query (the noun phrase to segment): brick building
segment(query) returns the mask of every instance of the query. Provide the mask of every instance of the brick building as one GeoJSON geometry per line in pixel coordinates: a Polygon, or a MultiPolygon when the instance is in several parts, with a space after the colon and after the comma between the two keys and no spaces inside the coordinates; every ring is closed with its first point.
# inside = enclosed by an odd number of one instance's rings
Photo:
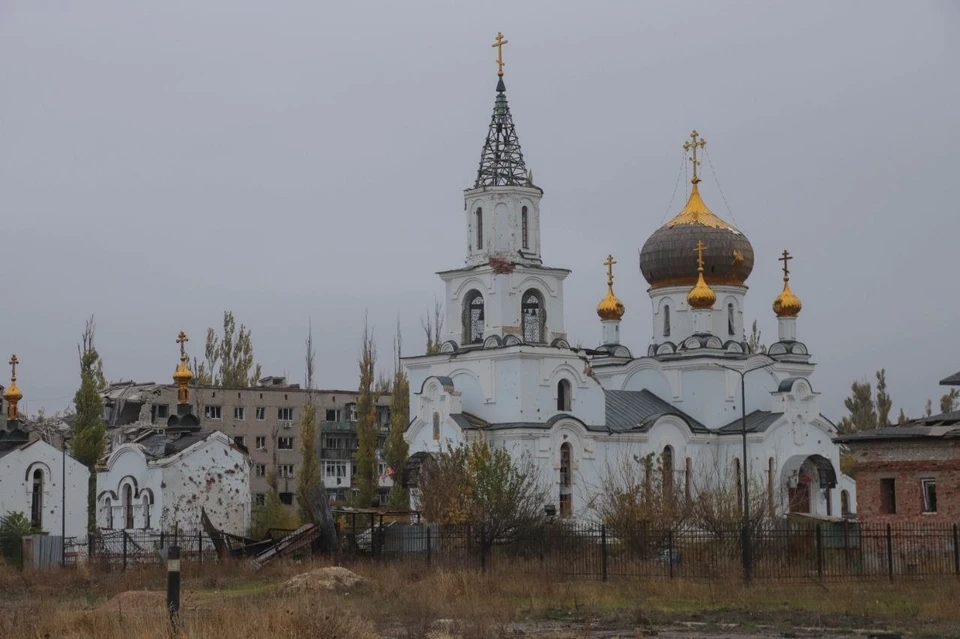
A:
{"type": "MultiPolygon", "coordinates": [[[[207,427],[221,431],[248,449],[252,463],[250,485],[254,506],[261,503],[267,490],[266,473],[274,465],[278,478],[281,501],[295,509],[296,473],[302,465],[300,423],[302,409],[309,400],[315,408],[318,421],[318,443],[321,473],[331,501],[344,501],[349,497],[356,471],[356,413],[357,391],[331,390],[305,390],[281,377],[265,377],[257,386],[244,388],[202,386],[190,388],[195,410],[207,427]]],[[[177,404],[177,390],[174,385],[126,382],[111,385],[104,393],[104,417],[113,446],[121,444],[145,425],[163,425],[177,404]]],[[[382,445],[390,429],[389,394],[378,399],[377,416],[381,431],[378,453],[381,457],[377,474],[383,477],[385,466],[382,457],[382,445]]],[[[380,482],[381,500],[385,503],[392,481],[384,477],[380,482]]]]}
{"type": "Polygon", "coordinates": [[[915,420],[903,426],[893,426],[836,438],[836,442],[848,448],[854,459],[853,471],[857,486],[857,515],[863,521],[891,523],[954,523],[960,521],[960,410],[915,420]]]}

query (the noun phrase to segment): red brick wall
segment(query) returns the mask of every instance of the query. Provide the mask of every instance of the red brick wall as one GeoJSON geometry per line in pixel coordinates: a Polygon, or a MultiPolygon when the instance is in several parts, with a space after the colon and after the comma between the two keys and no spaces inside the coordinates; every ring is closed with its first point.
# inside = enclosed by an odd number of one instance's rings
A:
{"type": "Polygon", "coordinates": [[[854,458],[853,470],[857,485],[857,514],[862,521],[884,523],[939,524],[960,522],[960,442],[932,438],[919,441],[851,443],[850,448],[854,458]],[[896,514],[881,513],[881,481],[884,477],[896,479],[896,514]],[[937,499],[937,513],[924,513],[921,479],[936,479],[937,499]]]}

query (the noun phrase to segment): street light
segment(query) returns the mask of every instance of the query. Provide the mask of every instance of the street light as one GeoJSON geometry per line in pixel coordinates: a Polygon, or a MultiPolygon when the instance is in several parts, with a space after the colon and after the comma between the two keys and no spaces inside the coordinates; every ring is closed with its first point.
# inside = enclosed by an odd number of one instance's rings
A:
{"type": "Polygon", "coordinates": [[[741,378],[741,425],[742,447],[742,483],[743,497],[741,534],[743,569],[745,582],[750,584],[752,568],[752,551],[750,542],[749,519],[749,490],[747,452],[747,437],[745,403],[745,375],[750,372],[767,368],[777,363],[776,361],[771,361],[766,364],[742,371],[719,363],[713,363],[712,365],[738,374],[741,378]]]}

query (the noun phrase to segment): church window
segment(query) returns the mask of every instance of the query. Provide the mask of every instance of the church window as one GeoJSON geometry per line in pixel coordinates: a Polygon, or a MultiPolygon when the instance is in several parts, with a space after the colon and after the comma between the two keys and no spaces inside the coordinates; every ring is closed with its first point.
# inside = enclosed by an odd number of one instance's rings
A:
{"type": "Polygon", "coordinates": [[[479,291],[474,290],[466,295],[463,311],[463,340],[465,344],[477,344],[482,342],[484,329],[484,301],[482,296],[479,291]]]}
{"type": "Polygon", "coordinates": [[[109,530],[113,528],[113,511],[112,500],[107,496],[104,503],[106,514],[106,526],[109,530]]]}
{"type": "Polygon", "coordinates": [[[571,411],[571,386],[569,381],[565,379],[558,381],[557,392],[557,411],[571,411]]]}
{"type": "Polygon", "coordinates": [[[664,449],[661,458],[662,486],[664,506],[669,509],[672,505],[674,489],[674,475],[673,452],[672,446],[667,445],[664,449]]]}
{"type": "Polygon", "coordinates": [[[144,529],[148,529],[151,527],[150,514],[150,507],[149,496],[145,493],[142,500],[143,511],[144,515],[144,529]]]}
{"type": "Polygon", "coordinates": [[[535,290],[529,290],[524,294],[521,306],[521,311],[524,343],[540,343],[544,342],[545,316],[543,305],[543,299],[539,292],[535,290]]]}
{"type": "Polygon", "coordinates": [[[478,207],[476,210],[476,217],[475,221],[476,235],[476,246],[477,250],[481,250],[483,247],[483,226],[482,221],[483,217],[482,208],[478,207]]]}
{"type": "Polygon", "coordinates": [[[841,490],[841,516],[846,517],[851,516],[850,505],[850,501],[849,494],[847,490],[841,490]]]}
{"type": "Polygon", "coordinates": [[[568,442],[562,444],[560,451],[560,483],[561,487],[569,488],[571,485],[571,444],[568,442]]]}
{"type": "Polygon", "coordinates": [[[31,509],[31,525],[37,529],[42,529],[43,493],[43,473],[41,469],[36,469],[33,474],[31,509]]]}
{"type": "Polygon", "coordinates": [[[122,501],[124,512],[124,529],[134,529],[133,503],[132,488],[130,484],[126,484],[123,489],[123,497],[122,501]]]}
{"type": "Polygon", "coordinates": [[[768,507],[769,513],[771,517],[775,515],[775,462],[772,457],[768,459],[767,479],[768,507]]]}
{"type": "Polygon", "coordinates": [[[523,205],[521,213],[521,222],[522,244],[522,249],[529,249],[528,228],[528,208],[523,205]]]}
{"type": "Polygon", "coordinates": [[[669,337],[671,333],[670,318],[670,308],[667,304],[663,308],[663,337],[669,337]]]}
{"type": "Polygon", "coordinates": [[[440,416],[438,412],[434,412],[432,418],[432,429],[433,427],[432,435],[434,440],[440,440],[440,416]]]}
{"type": "Polygon", "coordinates": [[[727,307],[728,315],[728,334],[731,336],[735,335],[735,318],[734,305],[730,302],[727,307]]]}
{"type": "Polygon", "coordinates": [[[687,457],[685,461],[684,483],[685,499],[688,506],[692,500],[692,475],[693,471],[691,458],[687,457]]]}

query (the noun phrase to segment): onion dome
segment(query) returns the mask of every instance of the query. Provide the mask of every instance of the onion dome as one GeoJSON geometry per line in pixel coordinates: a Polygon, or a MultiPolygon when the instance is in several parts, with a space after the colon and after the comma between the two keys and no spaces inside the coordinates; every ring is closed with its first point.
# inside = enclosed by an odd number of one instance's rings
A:
{"type": "Polygon", "coordinates": [[[691,309],[699,310],[708,309],[712,309],[716,301],[716,296],[712,289],[706,283],[704,277],[704,261],[703,254],[706,249],[701,240],[698,240],[696,250],[698,254],[698,273],[696,283],[688,293],[687,297],[687,301],[691,309]]]}
{"type": "Polygon", "coordinates": [[[606,295],[597,306],[597,313],[601,320],[621,320],[625,312],[625,307],[621,301],[617,298],[613,291],[613,278],[612,267],[616,262],[609,254],[607,260],[604,264],[608,267],[608,290],[606,295]]]}
{"type": "Polygon", "coordinates": [[[783,255],[779,260],[784,262],[783,270],[784,272],[784,284],[782,292],[777,296],[773,303],[772,307],[775,313],[779,317],[796,317],[802,309],[802,305],[800,300],[791,290],[789,286],[789,274],[788,261],[793,258],[789,255],[788,251],[784,250],[783,255]]]}
{"type": "Polygon", "coordinates": [[[730,285],[743,286],[754,266],[754,253],[751,244],[743,233],[714,214],[705,204],[699,192],[698,183],[696,149],[705,146],[705,140],[697,140],[696,130],[691,135],[695,144],[688,143],[683,146],[687,150],[693,149],[694,176],[688,201],[682,210],[647,239],[640,253],[640,270],[652,289],[673,286],[693,286],[701,276],[689,258],[689,252],[695,249],[697,241],[701,240],[709,247],[704,253],[703,277],[706,283],[713,285],[730,285]]]}
{"type": "Polygon", "coordinates": [[[18,416],[17,404],[23,397],[22,393],[17,386],[16,381],[16,367],[19,361],[15,353],[11,358],[10,363],[12,371],[11,376],[11,381],[9,385],[4,391],[2,397],[8,403],[7,416],[7,420],[16,420],[18,416]]]}

